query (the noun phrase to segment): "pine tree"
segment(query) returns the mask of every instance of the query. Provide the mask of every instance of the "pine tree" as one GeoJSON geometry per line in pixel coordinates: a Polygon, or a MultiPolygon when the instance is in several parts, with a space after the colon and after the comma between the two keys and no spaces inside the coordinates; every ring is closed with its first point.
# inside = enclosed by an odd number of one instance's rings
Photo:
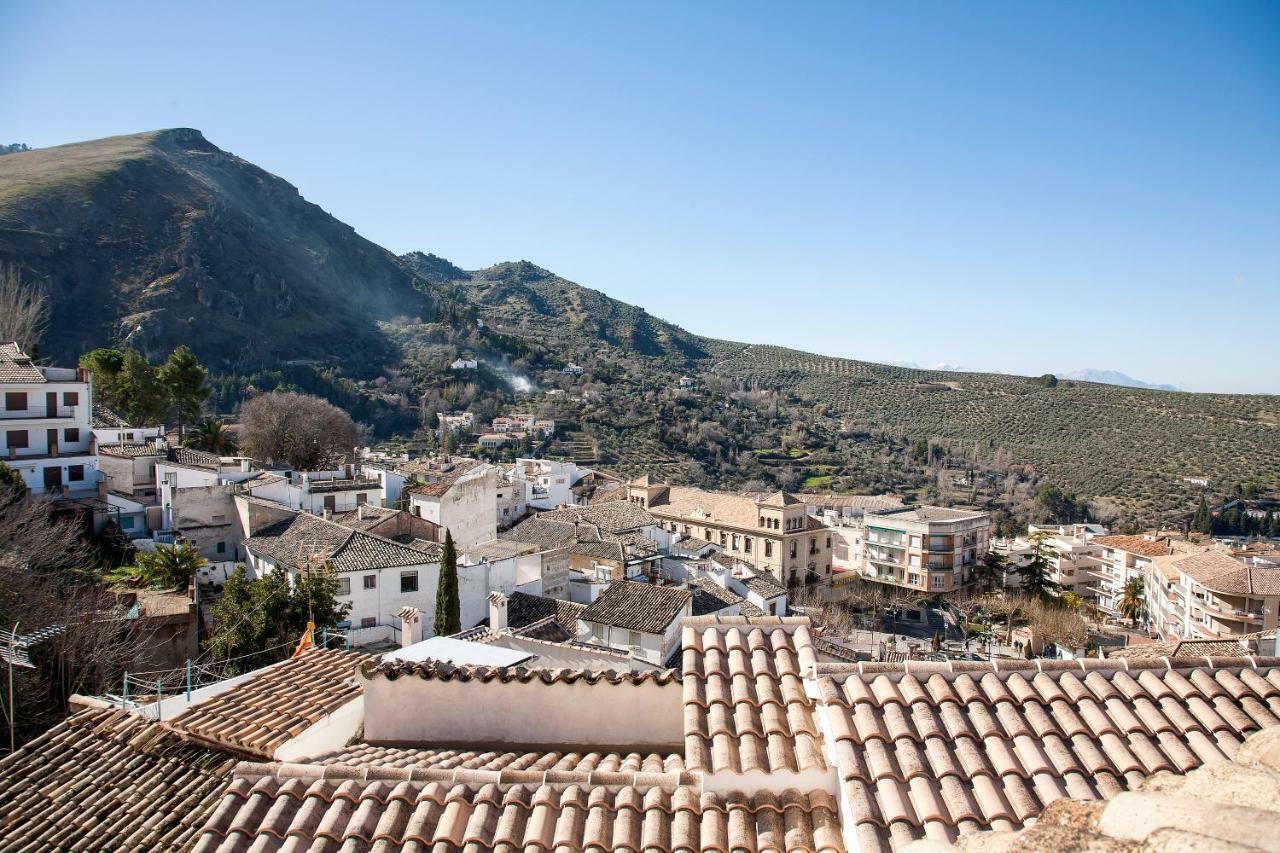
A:
{"type": "Polygon", "coordinates": [[[1031,538],[1033,544],[1031,557],[1014,568],[1019,577],[1022,590],[1026,595],[1045,601],[1052,600],[1062,588],[1050,578],[1052,567],[1050,560],[1057,554],[1052,548],[1044,544],[1045,535],[1035,533],[1031,538]]]}
{"type": "Polygon", "coordinates": [[[121,367],[116,380],[116,401],[122,414],[132,425],[145,426],[161,423],[168,410],[170,400],[168,392],[160,380],[157,369],[148,363],[144,356],[130,348],[124,354],[121,367]]]}
{"type": "Polygon", "coordinates": [[[1191,526],[1191,530],[1195,532],[1208,533],[1211,531],[1212,523],[1212,519],[1205,495],[1202,493],[1200,503],[1193,518],[1191,526]]]}
{"type": "Polygon", "coordinates": [[[177,416],[180,439],[185,425],[199,420],[203,403],[211,393],[211,389],[206,383],[208,372],[186,345],[179,345],[158,372],[158,377],[171,398],[177,416]]]}
{"type": "Polygon", "coordinates": [[[455,546],[450,532],[446,528],[446,534],[442,552],[436,597],[434,621],[434,636],[448,636],[460,632],[460,608],[457,571],[457,556],[455,546]]]}

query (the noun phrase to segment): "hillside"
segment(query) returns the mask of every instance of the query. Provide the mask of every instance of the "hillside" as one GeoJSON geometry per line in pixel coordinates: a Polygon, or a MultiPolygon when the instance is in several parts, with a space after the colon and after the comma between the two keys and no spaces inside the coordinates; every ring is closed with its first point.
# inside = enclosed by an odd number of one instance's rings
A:
{"type": "Polygon", "coordinates": [[[304,199],[291,184],[209,143],[197,130],[173,129],[15,153],[0,158],[0,258],[19,261],[26,277],[44,283],[53,297],[54,313],[43,353],[68,364],[84,350],[109,342],[126,343],[159,358],[179,343],[188,343],[214,370],[245,373],[272,366],[287,358],[338,361],[357,374],[373,375],[395,353],[376,323],[399,315],[424,316],[432,309],[416,278],[393,256],[304,199]]]}
{"type": "Polygon", "coordinates": [[[292,185],[210,144],[195,130],[169,130],[11,154],[0,158],[0,260],[12,259],[53,297],[54,317],[41,354],[71,364],[81,352],[102,345],[132,345],[158,359],[179,343],[188,343],[215,373],[215,407],[229,412],[250,388],[296,387],[326,395],[372,426],[376,437],[411,436],[429,413],[467,407],[483,419],[517,407],[538,409],[564,425],[563,438],[547,450],[625,474],[646,471],[706,486],[896,491],[943,502],[977,501],[1028,518],[1036,489],[1052,484],[1135,526],[1195,507],[1200,491],[1183,478],[1209,477],[1213,494],[1228,495],[1243,481],[1271,491],[1280,486],[1280,397],[1191,394],[1070,381],[1047,384],[1016,376],[905,368],[708,339],[522,260],[469,272],[434,254],[415,252],[396,257],[302,198],[292,185]],[[480,362],[476,370],[451,370],[460,355],[480,362]],[[580,377],[562,372],[570,362],[585,369],[580,377]]]}

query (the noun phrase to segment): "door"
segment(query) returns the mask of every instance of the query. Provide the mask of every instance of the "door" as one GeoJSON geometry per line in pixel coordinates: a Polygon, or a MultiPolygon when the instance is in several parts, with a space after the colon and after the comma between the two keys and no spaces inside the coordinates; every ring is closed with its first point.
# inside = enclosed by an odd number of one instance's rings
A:
{"type": "Polygon", "coordinates": [[[60,492],[62,485],[62,469],[58,466],[51,466],[43,469],[43,475],[44,487],[47,492],[60,492]]]}
{"type": "Polygon", "coordinates": [[[58,429],[47,429],[47,453],[51,456],[58,456],[58,429]]]}
{"type": "Polygon", "coordinates": [[[57,394],[54,392],[48,392],[46,395],[46,417],[55,417],[58,415],[57,394]]]}

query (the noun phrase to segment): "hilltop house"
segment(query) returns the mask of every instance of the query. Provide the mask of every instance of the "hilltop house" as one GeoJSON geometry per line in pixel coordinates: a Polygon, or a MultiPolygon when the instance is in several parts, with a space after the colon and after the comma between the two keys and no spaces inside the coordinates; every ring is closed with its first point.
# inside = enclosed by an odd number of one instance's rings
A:
{"type": "Polygon", "coordinates": [[[474,370],[478,368],[478,363],[475,359],[458,358],[450,364],[450,369],[455,371],[462,370],[474,370]]]}
{"type": "Polygon", "coordinates": [[[15,342],[0,343],[0,459],[20,474],[30,493],[81,497],[97,495],[100,477],[97,458],[93,450],[91,383],[89,373],[81,368],[38,367],[15,342]]]}

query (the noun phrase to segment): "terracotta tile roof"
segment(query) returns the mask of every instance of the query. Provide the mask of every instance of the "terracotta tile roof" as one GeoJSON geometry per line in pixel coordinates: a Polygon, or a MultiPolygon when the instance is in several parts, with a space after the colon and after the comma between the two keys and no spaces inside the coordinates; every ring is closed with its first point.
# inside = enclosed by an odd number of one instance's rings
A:
{"type": "Polygon", "coordinates": [[[742,580],[743,584],[751,591],[767,599],[788,594],[787,590],[769,574],[762,572],[742,580]]]}
{"type": "Polygon", "coordinates": [[[630,753],[625,755],[614,752],[510,752],[382,746],[364,743],[354,743],[344,748],[305,759],[305,763],[317,765],[339,765],[405,768],[409,767],[450,769],[603,772],[681,773],[686,771],[683,755],[675,754],[667,755],[630,753]]]}
{"type": "Polygon", "coordinates": [[[1280,568],[1261,566],[1251,566],[1220,551],[1211,550],[1192,554],[1171,561],[1169,565],[1190,576],[1196,581],[1214,592],[1236,595],[1280,595],[1280,568]]]}
{"type": "Polygon", "coordinates": [[[897,850],[922,837],[945,841],[984,829],[1016,830],[1036,818],[1050,802],[1065,798],[1094,799],[1111,797],[1161,771],[1185,772],[1201,765],[1229,760],[1249,732],[1280,724],[1280,659],[1215,659],[1212,666],[1170,668],[1159,662],[1113,660],[819,665],[818,689],[827,726],[835,743],[839,774],[862,851],[897,850]]]}
{"type": "Polygon", "coordinates": [[[305,568],[309,559],[323,558],[335,572],[341,573],[420,565],[439,561],[442,547],[435,543],[405,545],[375,534],[357,530],[305,513],[299,513],[293,517],[263,528],[245,541],[245,546],[255,553],[267,556],[278,564],[295,569],[305,568]]]}
{"type": "Polygon", "coordinates": [[[179,446],[171,448],[168,453],[169,460],[184,465],[216,471],[221,467],[221,459],[219,455],[199,450],[179,446]]]}
{"type": "Polygon", "coordinates": [[[45,383],[46,379],[43,373],[21,349],[16,342],[0,343],[0,382],[45,383]]]}
{"type": "Polygon", "coordinates": [[[889,495],[850,495],[830,493],[800,493],[795,496],[808,505],[818,507],[835,509],[839,508],[862,509],[868,511],[872,511],[903,506],[900,497],[889,495]]]}
{"type": "Polygon", "coordinates": [[[296,658],[267,667],[259,674],[190,707],[164,725],[181,734],[243,754],[266,758],[273,757],[276,749],[328,714],[361,695],[361,689],[354,677],[355,666],[376,660],[376,656],[339,650],[313,649],[296,658]]]}
{"type": "Polygon", "coordinates": [[[802,676],[817,663],[806,618],[697,617],[685,621],[683,629],[683,672],[686,760],[690,769],[709,772],[798,771],[827,768],[816,718],[814,701],[806,694],[802,676]]]}
{"type": "Polygon", "coordinates": [[[624,533],[638,530],[645,527],[657,525],[659,520],[642,507],[627,500],[616,500],[582,506],[566,507],[541,513],[537,517],[548,520],[572,522],[594,526],[606,533],[624,533]]]}
{"type": "Polygon", "coordinates": [[[404,488],[404,492],[431,497],[441,497],[449,491],[457,480],[481,466],[493,467],[479,460],[463,458],[454,460],[450,463],[452,467],[447,471],[441,471],[437,460],[407,463],[397,466],[397,470],[410,476],[429,478],[428,482],[409,485],[404,488]]]}
{"type": "Polygon", "coordinates": [[[295,766],[241,765],[193,849],[197,853],[235,853],[271,849],[372,849],[384,852],[436,850],[557,851],[561,853],[614,850],[659,852],[680,850],[843,851],[836,801],[828,793],[787,791],[779,794],[701,793],[671,774],[650,780],[622,773],[614,784],[589,785],[587,774],[563,774],[568,782],[544,782],[537,772],[524,784],[501,782],[503,774],[480,771],[389,771],[376,780],[328,779],[295,766]]]}
{"type": "Polygon", "coordinates": [[[555,619],[575,636],[577,635],[577,620],[587,605],[547,597],[532,595],[516,591],[508,597],[507,612],[508,627],[512,629],[522,628],[550,617],[555,619]]]}
{"type": "Polygon", "coordinates": [[[1170,553],[1169,541],[1162,539],[1152,540],[1140,535],[1111,535],[1096,537],[1090,541],[1094,544],[1109,548],[1117,549],[1140,555],[1151,557],[1161,556],[1170,553]]]}
{"type": "Polygon", "coordinates": [[[650,504],[649,511],[656,516],[701,522],[709,520],[713,523],[727,524],[743,528],[758,528],[759,511],[754,497],[681,486],[669,486],[664,496],[657,498],[650,504]]]}
{"type": "Polygon", "coordinates": [[[740,613],[740,615],[762,615],[757,607],[749,603],[741,596],[723,587],[709,578],[698,577],[689,579],[687,583],[693,595],[692,612],[695,617],[717,613],[735,605],[741,606],[745,605],[758,612],[752,613],[740,613]]]}
{"type": "Polygon", "coordinates": [[[113,409],[99,402],[94,402],[92,416],[92,428],[109,429],[128,429],[132,426],[125,418],[113,409]]]}
{"type": "Polygon", "coordinates": [[[1144,643],[1122,648],[1108,654],[1108,658],[1119,658],[1131,660],[1157,660],[1165,658],[1244,657],[1250,653],[1242,644],[1234,640],[1172,640],[1158,642],[1144,643]]]}
{"type": "Polygon", "coordinates": [[[181,849],[193,839],[219,799],[235,763],[231,755],[185,741],[143,717],[112,709],[93,709],[76,714],[0,761],[0,848],[7,851],[68,850],[156,851],[181,849]]]}
{"type": "Polygon", "coordinates": [[[98,454],[121,458],[139,458],[152,456],[163,457],[167,456],[167,450],[161,448],[153,439],[143,443],[124,442],[118,443],[101,443],[97,445],[98,454]]]}
{"type": "Polygon", "coordinates": [[[661,633],[679,617],[691,600],[692,594],[686,589],[618,579],[612,584],[578,616],[583,621],[647,633],[661,633]]]}
{"type": "Polygon", "coordinates": [[[564,669],[540,669],[517,666],[499,667],[480,665],[459,665],[437,660],[414,661],[394,660],[381,662],[369,661],[361,667],[362,674],[369,678],[379,676],[392,680],[404,676],[414,676],[427,680],[477,682],[525,683],[540,682],[544,684],[583,682],[593,684],[603,681],[613,684],[655,682],[661,685],[673,683],[678,677],[670,670],[637,671],[564,669]]]}
{"type": "Polygon", "coordinates": [[[1273,728],[1251,735],[1237,751],[1232,761],[1203,766],[1185,775],[1166,775],[1150,779],[1134,791],[1121,793],[1108,802],[1058,800],[1048,806],[1034,825],[1017,832],[977,833],[962,837],[954,847],[921,842],[911,847],[911,852],[956,851],[983,853],[994,850],[1054,851],[1090,851],[1094,853],[1123,853],[1127,851],[1233,851],[1273,849],[1280,834],[1280,729],[1273,728]]]}

